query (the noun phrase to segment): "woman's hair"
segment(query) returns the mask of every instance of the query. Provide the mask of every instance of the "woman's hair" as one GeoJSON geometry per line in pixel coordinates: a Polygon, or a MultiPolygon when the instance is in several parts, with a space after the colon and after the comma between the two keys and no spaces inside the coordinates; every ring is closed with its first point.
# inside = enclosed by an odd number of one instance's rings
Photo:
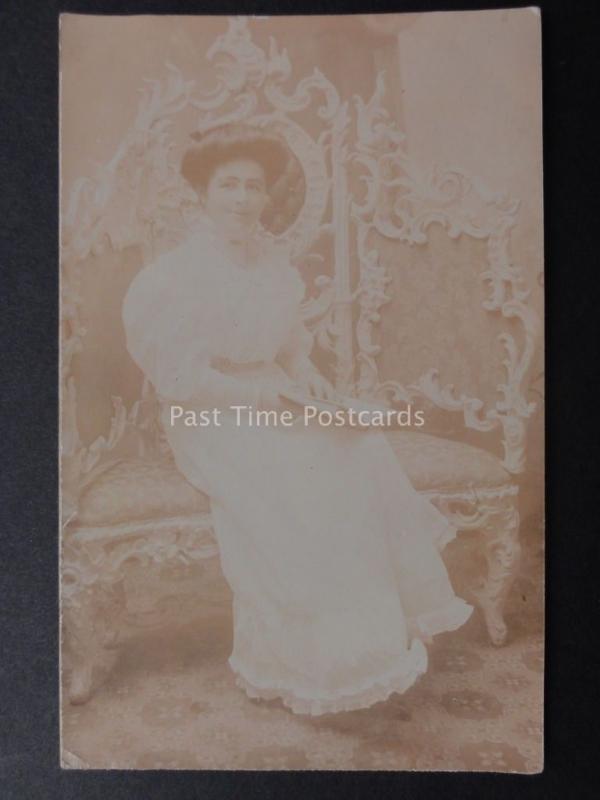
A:
{"type": "Polygon", "coordinates": [[[196,141],[184,154],[181,164],[181,175],[195,188],[205,189],[215,169],[222,164],[236,159],[245,158],[251,159],[260,164],[264,171],[267,187],[271,186],[285,171],[291,157],[288,147],[280,137],[248,124],[242,123],[220,125],[204,133],[195,133],[190,137],[196,141]]]}

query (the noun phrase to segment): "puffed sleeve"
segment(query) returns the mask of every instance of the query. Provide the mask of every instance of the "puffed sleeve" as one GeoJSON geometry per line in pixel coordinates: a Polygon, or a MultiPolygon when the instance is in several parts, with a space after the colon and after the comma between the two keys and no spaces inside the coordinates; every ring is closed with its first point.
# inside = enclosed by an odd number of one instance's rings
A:
{"type": "Polygon", "coordinates": [[[192,287],[179,283],[177,271],[172,269],[173,260],[164,258],[141,270],[131,284],[124,300],[122,314],[128,349],[133,359],[154,386],[159,396],[165,400],[186,401],[194,399],[208,406],[239,403],[254,404],[257,399],[257,388],[232,376],[223,374],[211,366],[211,359],[214,355],[215,323],[216,310],[214,299],[202,297],[203,289],[201,283],[192,287]]]}

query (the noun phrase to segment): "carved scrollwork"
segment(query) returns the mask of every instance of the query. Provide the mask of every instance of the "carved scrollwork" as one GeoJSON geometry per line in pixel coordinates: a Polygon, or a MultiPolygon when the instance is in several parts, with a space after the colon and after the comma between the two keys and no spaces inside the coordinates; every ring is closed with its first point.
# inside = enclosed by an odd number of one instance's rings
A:
{"type": "Polygon", "coordinates": [[[265,93],[274,107],[288,113],[300,111],[306,109],[312,101],[312,94],[314,90],[320,90],[325,96],[325,105],[319,106],[316,113],[324,120],[331,120],[335,115],[338,109],[340,100],[337,91],[333,85],[319,70],[315,69],[312,75],[301,80],[298,84],[292,95],[286,95],[278,85],[271,79],[265,88],[265,93]]]}
{"type": "Polygon", "coordinates": [[[96,178],[83,178],[75,183],[65,215],[62,243],[63,259],[68,262],[80,261],[90,253],[100,253],[108,244],[115,250],[120,250],[131,244],[139,244],[149,240],[163,227],[167,226],[169,217],[176,208],[196,202],[195,194],[181,177],[172,159],[169,129],[173,117],[187,105],[193,85],[192,81],[185,81],[179,71],[167,63],[168,77],[164,83],[148,81],[148,87],[143,92],[135,121],[110,162],[98,170],[96,178]]]}
{"type": "MultiPolygon", "coordinates": [[[[360,224],[357,231],[357,240],[360,269],[359,285],[353,296],[358,300],[360,312],[356,327],[356,338],[358,349],[356,360],[359,372],[357,384],[358,397],[370,397],[378,383],[378,371],[376,359],[382,349],[372,341],[372,327],[380,322],[380,309],[392,299],[387,290],[392,280],[386,269],[380,262],[377,249],[368,249],[366,242],[368,231],[368,225],[360,224]]],[[[400,386],[398,391],[403,391],[400,386]]]]}
{"type": "Polygon", "coordinates": [[[303,127],[278,112],[257,116],[247,120],[255,125],[267,127],[276,132],[286,141],[291,151],[298,160],[304,176],[305,190],[304,202],[299,214],[284,233],[282,237],[288,240],[293,258],[298,258],[305,253],[322,230],[331,184],[331,180],[326,161],[326,151],[321,142],[313,140],[303,127]]]}
{"type": "Polygon", "coordinates": [[[212,530],[212,523],[209,513],[180,519],[152,520],[145,523],[134,523],[94,529],[81,529],[66,535],[62,554],[63,596],[71,603],[85,587],[100,583],[108,585],[116,584],[124,579],[128,567],[133,561],[143,566],[174,561],[189,563],[212,557],[218,553],[212,530]]]}
{"type": "Polygon", "coordinates": [[[381,400],[408,402],[422,396],[441,409],[461,413],[467,427],[486,432],[500,427],[503,435],[504,467],[515,474],[524,470],[525,421],[534,412],[535,404],[527,401],[525,381],[533,357],[538,327],[537,314],[525,304],[529,296],[520,268],[512,262],[509,252],[509,234],[516,221],[518,202],[490,193],[475,179],[458,170],[423,169],[409,157],[403,145],[403,138],[382,107],[384,90],[383,73],[377,77],[375,92],[367,104],[357,97],[357,142],[349,160],[359,169],[359,178],[365,189],[364,198],[353,200],[351,208],[357,229],[361,277],[358,292],[360,312],[357,328],[359,378],[358,390],[361,395],[381,400]],[[378,381],[376,358],[379,350],[373,339],[374,328],[380,320],[379,309],[390,300],[389,290],[385,291],[385,269],[379,266],[377,249],[364,246],[370,231],[375,231],[387,238],[414,244],[426,243],[429,225],[439,222],[452,239],[465,234],[487,241],[488,265],[480,277],[487,294],[481,306],[486,310],[520,322],[524,340],[520,344],[512,333],[504,332],[498,337],[506,355],[502,362],[507,378],[497,386],[497,398],[494,404],[457,392],[452,385],[441,385],[437,370],[431,369],[409,387],[395,381],[378,381]]]}
{"type": "Polygon", "coordinates": [[[120,397],[112,397],[113,411],[108,434],[99,436],[88,446],[82,444],[76,425],[76,393],[74,377],[67,373],[63,386],[62,397],[63,434],[61,438],[61,488],[63,525],[67,524],[76,517],[78,500],[83,491],[104,472],[116,464],[123,456],[123,448],[127,446],[139,457],[164,455],[163,434],[159,424],[157,400],[149,383],[144,381],[142,395],[128,410],[120,397]]]}

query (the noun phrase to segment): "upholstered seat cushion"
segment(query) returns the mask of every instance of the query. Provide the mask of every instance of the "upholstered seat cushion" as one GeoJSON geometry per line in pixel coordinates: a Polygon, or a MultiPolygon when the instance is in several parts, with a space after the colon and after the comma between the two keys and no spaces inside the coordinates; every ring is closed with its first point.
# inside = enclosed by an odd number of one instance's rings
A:
{"type": "MultiPolygon", "coordinates": [[[[100,475],[83,494],[80,500],[77,520],[79,525],[99,526],[175,516],[185,516],[210,511],[210,500],[205,494],[195,489],[181,474],[171,460],[159,461],[126,460],[118,463],[100,475]]],[[[510,477],[497,458],[485,451],[475,447],[429,435],[410,431],[392,431],[385,434],[416,490],[449,490],[473,487],[498,487],[510,481],[510,477]]]]}
{"type": "Polygon", "coordinates": [[[210,502],[207,496],[193,487],[180,473],[171,460],[157,461],[126,460],[118,463],[101,474],[82,495],[79,503],[77,521],[79,525],[94,526],[123,523],[160,517],[185,516],[210,511],[210,502]]]}
{"type": "Polygon", "coordinates": [[[422,433],[409,431],[390,431],[385,434],[414,487],[419,491],[436,490],[449,490],[473,487],[498,487],[510,482],[510,475],[502,466],[498,459],[485,450],[458,442],[422,433]]]}

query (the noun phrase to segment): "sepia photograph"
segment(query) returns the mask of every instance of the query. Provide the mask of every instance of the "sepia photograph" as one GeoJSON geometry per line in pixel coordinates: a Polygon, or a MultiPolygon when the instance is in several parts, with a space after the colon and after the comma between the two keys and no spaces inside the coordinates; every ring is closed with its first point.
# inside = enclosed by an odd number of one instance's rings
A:
{"type": "Polygon", "coordinates": [[[536,9],[312,16],[60,15],[60,662],[61,764],[64,769],[424,771],[538,773],[543,770],[544,632],[544,304],[540,12],[536,9]]]}

